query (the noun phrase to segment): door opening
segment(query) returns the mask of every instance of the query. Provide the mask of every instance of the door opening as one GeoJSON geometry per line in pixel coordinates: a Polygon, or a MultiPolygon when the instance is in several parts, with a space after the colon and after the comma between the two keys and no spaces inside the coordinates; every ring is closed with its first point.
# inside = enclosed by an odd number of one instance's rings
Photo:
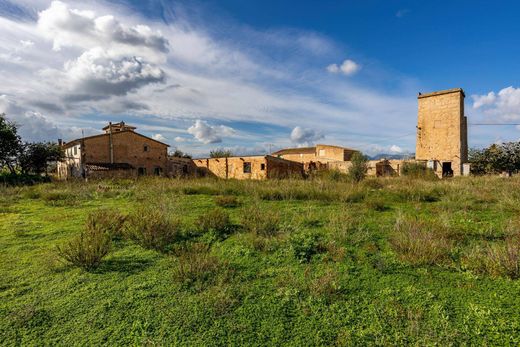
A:
{"type": "Polygon", "coordinates": [[[453,172],[451,164],[453,164],[450,162],[443,162],[442,165],[442,177],[451,177],[453,176],[453,172]]]}

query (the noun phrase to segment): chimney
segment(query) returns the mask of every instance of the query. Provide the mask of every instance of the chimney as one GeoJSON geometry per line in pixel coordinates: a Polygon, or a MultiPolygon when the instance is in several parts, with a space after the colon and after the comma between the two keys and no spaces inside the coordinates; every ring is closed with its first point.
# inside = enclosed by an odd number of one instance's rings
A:
{"type": "Polygon", "coordinates": [[[58,144],[60,147],[64,145],[62,144],[64,144],[62,139],[58,139],[58,144]]]}

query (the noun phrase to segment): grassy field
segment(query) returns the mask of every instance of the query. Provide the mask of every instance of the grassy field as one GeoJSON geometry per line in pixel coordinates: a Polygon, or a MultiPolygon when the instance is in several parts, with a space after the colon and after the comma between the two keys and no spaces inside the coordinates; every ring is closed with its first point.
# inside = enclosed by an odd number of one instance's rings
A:
{"type": "Polygon", "coordinates": [[[0,345],[354,345],[520,345],[520,178],[470,178],[435,181],[412,180],[404,178],[372,179],[356,184],[341,181],[341,176],[304,181],[241,181],[145,179],[137,181],[111,181],[80,183],[53,183],[27,187],[0,188],[0,345]],[[97,267],[86,269],[68,263],[60,255],[70,242],[88,228],[110,228],[110,250],[97,267]],[[123,227],[112,225],[118,217],[123,227]]]}

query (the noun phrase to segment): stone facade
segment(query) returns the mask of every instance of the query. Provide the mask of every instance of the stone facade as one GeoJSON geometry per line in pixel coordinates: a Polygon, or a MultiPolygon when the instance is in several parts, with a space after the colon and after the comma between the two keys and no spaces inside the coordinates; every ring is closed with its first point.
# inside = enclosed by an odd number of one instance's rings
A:
{"type": "Polygon", "coordinates": [[[418,117],[416,151],[416,160],[427,162],[428,167],[432,168],[438,176],[457,176],[462,174],[462,164],[467,162],[468,149],[467,134],[467,119],[464,114],[464,101],[465,95],[462,89],[452,89],[426,94],[419,94],[418,99],[418,117]]]}
{"type": "Polygon", "coordinates": [[[271,179],[295,177],[302,177],[303,173],[303,165],[299,163],[267,155],[268,156],[252,156],[236,157],[210,158],[194,159],[193,161],[199,168],[199,170],[206,172],[206,174],[226,179],[271,179]]]}
{"type": "Polygon", "coordinates": [[[168,158],[167,151],[168,145],[140,134],[134,131],[135,127],[130,127],[121,122],[104,127],[105,133],[71,141],[63,145],[66,159],[58,164],[58,174],[59,178],[80,177],[92,177],[96,176],[111,177],[112,173],[116,177],[126,176],[131,177],[138,175],[164,175],[167,168],[168,158]]]}

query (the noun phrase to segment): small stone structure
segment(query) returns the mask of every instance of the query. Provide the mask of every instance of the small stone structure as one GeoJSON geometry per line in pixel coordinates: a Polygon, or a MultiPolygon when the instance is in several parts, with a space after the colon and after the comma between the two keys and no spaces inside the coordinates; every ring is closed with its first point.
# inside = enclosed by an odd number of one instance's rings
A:
{"type": "Polygon", "coordinates": [[[141,175],[164,175],[168,161],[167,149],[168,145],[133,131],[137,128],[121,123],[110,124],[103,128],[105,133],[74,140],[67,143],[60,143],[65,153],[65,160],[58,163],[58,177],[62,179],[77,177],[107,178],[112,177],[133,177],[141,175]]]}
{"type": "Polygon", "coordinates": [[[279,150],[271,155],[288,160],[302,163],[304,167],[305,172],[309,172],[314,170],[327,169],[329,164],[334,162],[339,163],[349,162],[353,154],[358,151],[348,148],[331,145],[318,144],[314,147],[291,148],[279,150]]]}
{"type": "Polygon", "coordinates": [[[193,159],[194,163],[200,170],[208,175],[213,175],[220,178],[229,179],[276,179],[296,177],[303,177],[303,164],[296,162],[268,155],[262,155],[260,156],[244,156],[230,157],[193,159]]]}

